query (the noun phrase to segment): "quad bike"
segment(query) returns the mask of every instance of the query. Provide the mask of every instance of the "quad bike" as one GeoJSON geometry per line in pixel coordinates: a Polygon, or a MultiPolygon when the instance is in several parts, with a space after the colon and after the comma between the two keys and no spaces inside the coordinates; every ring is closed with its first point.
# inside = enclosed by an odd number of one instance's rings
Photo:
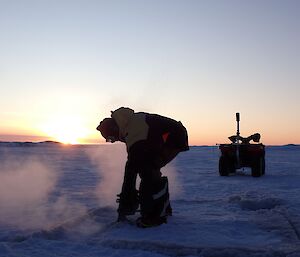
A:
{"type": "Polygon", "coordinates": [[[240,118],[240,114],[236,112],[237,130],[237,134],[229,137],[231,144],[220,144],[219,147],[221,154],[219,161],[219,174],[222,176],[227,176],[231,173],[236,173],[236,170],[245,167],[251,167],[251,175],[254,177],[259,177],[265,174],[265,146],[261,143],[259,143],[260,139],[260,134],[256,133],[246,138],[240,136],[239,125],[240,118]],[[252,139],[254,143],[249,143],[252,139]]]}

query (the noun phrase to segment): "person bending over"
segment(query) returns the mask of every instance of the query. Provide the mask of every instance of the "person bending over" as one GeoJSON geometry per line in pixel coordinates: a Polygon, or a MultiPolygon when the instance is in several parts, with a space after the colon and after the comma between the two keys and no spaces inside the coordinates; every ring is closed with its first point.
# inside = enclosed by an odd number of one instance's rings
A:
{"type": "Polygon", "coordinates": [[[167,216],[172,216],[172,210],[169,199],[168,180],[166,176],[162,176],[160,169],[176,157],[181,152],[189,150],[187,130],[180,122],[164,116],[142,112],[135,112],[131,109],[126,107],[121,107],[111,113],[111,117],[103,119],[97,129],[106,140],[112,143],[118,141],[125,142],[128,153],[121,193],[119,194],[118,221],[126,220],[126,216],[130,215],[134,215],[140,205],[141,216],[136,221],[137,226],[142,227],[148,227],[157,226],[167,222],[167,216]],[[137,174],[139,174],[141,180],[139,190],[136,189],[136,184],[137,174]]]}

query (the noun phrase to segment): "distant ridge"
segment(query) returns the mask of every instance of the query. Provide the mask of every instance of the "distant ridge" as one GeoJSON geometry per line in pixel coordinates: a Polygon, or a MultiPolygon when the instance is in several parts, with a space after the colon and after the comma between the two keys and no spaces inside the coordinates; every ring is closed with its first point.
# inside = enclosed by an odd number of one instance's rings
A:
{"type": "Polygon", "coordinates": [[[0,146],[33,146],[50,145],[61,145],[62,143],[56,141],[52,141],[48,140],[47,141],[35,142],[14,142],[0,141],[0,146]]]}
{"type": "Polygon", "coordinates": [[[285,144],[283,145],[266,145],[269,147],[300,147],[300,144],[285,144]]]}

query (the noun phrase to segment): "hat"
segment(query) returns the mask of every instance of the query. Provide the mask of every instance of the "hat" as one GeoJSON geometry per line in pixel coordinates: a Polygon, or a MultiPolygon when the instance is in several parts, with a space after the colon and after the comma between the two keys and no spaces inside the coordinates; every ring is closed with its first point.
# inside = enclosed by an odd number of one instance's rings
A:
{"type": "Polygon", "coordinates": [[[114,142],[118,140],[119,138],[119,129],[117,125],[117,124],[113,118],[104,118],[97,127],[96,129],[101,132],[101,134],[106,140],[106,142],[114,142]]]}

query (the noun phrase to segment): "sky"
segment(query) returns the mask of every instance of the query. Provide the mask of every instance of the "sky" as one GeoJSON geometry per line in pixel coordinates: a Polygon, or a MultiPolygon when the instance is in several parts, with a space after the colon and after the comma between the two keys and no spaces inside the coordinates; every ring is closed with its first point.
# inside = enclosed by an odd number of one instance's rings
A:
{"type": "Polygon", "coordinates": [[[72,143],[104,143],[103,139],[95,129],[102,119],[110,116],[110,111],[125,106],[140,111],[160,114],[180,121],[187,127],[190,145],[212,145],[229,142],[227,137],[236,133],[235,112],[241,112],[240,135],[247,136],[258,131],[262,135],[261,141],[266,144],[300,144],[300,99],[300,0],[254,0],[250,1],[242,0],[118,0],[105,1],[97,0],[0,0],[0,141],[26,141],[55,140],[72,143]]]}

